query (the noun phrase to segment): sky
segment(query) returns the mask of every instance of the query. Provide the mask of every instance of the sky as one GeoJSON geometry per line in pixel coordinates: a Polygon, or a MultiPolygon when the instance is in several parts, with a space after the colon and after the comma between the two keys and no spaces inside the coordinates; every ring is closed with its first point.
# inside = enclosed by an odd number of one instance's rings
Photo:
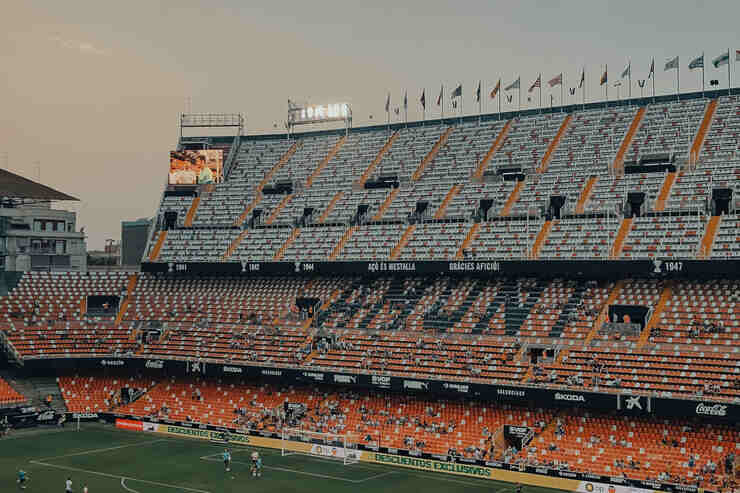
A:
{"type": "MultiPolygon", "coordinates": [[[[473,95],[480,79],[485,95],[501,77],[504,87],[520,75],[525,105],[529,86],[542,72],[544,105],[549,105],[550,91],[545,82],[562,72],[566,88],[575,86],[585,66],[587,102],[605,98],[597,81],[607,65],[610,98],[626,97],[627,81],[614,88],[623,69],[631,62],[633,95],[639,95],[638,80],[646,78],[652,56],[656,61],[656,94],[676,92],[676,71],[663,72],[665,59],[680,55],[680,91],[700,90],[701,71],[688,71],[689,60],[706,52],[706,81],[717,79],[727,88],[727,66],[716,70],[709,61],[724,51],[740,49],[740,3],[736,0],[563,1],[551,0],[486,1],[472,0],[340,1],[222,0],[198,1],[4,0],[0,23],[0,166],[80,198],[80,203],[63,205],[78,212],[78,226],[85,226],[89,249],[102,248],[107,238],[120,239],[120,222],[154,215],[167,177],[169,151],[177,145],[179,112],[244,113],[249,134],[270,133],[286,119],[287,98],[314,103],[349,102],[353,111],[354,127],[385,120],[384,104],[389,92],[392,107],[400,106],[404,91],[408,91],[410,120],[422,119],[419,95],[426,90],[428,118],[440,116],[434,103],[443,83],[446,91],[462,83],[464,115],[479,111],[473,95]]],[[[733,87],[740,86],[740,73],[731,57],[733,87]]],[[[497,111],[497,102],[486,98],[484,112],[497,111]]],[[[552,91],[558,105],[561,90],[552,91]]]]}

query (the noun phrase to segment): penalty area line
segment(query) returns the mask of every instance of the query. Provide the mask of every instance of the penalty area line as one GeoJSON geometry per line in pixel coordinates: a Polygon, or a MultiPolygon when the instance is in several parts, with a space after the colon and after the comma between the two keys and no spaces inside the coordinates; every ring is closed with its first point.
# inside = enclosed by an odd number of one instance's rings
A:
{"type": "MultiPolygon", "coordinates": [[[[293,469],[274,466],[268,466],[262,465],[264,469],[274,470],[319,478],[325,479],[329,479],[347,482],[355,484],[363,482],[365,480],[355,480],[334,476],[297,470],[293,469]]],[[[231,463],[251,466],[251,464],[243,461],[233,461],[231,463]]],[[[218,462],[218,459],[216,459],[201,457],[202,460],[218,462]]]]}
{"type": "MultiPolygon", "coordinates": [[[[141,479],[117,474],[112,474],[96,471],[88,470],[67,466],[48,463],[35,460],[31,460],[30,463],[37,465],[59,469],[84,473],[111,478],[118,479],[120,478],[122,482],[126,480],[138,482],[175,489],[196,493],[212,493],[208,491],[176,485],[141,479]]],[[[124,486],[124,488],[129,489],[124,486]]]]}

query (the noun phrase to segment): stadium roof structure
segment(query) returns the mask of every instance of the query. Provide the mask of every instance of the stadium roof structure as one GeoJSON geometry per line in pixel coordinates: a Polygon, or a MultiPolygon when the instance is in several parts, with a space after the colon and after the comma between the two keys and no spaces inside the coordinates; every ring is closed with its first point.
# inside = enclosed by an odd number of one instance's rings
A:
{"type": "Polygon", "coordinates": [[[19,199],[46,200],[67,201],[79,201],[79,199],[34,181],[28,179],[4,169],[0,169],[0,197],[19,199]]]}

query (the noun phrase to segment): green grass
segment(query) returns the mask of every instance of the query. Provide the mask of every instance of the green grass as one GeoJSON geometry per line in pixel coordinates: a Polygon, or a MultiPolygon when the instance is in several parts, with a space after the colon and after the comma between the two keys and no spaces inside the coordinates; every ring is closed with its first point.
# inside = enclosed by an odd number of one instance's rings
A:
{"type": "MultiPolygon", "coordinates": [[[[35,430],[18,432],[0,441],[0,492],[19,491],[16,481],[18,468],[25,470],[29,477],[25,492],[42,493],[64,491],[64,482],[68,476],[72,478],[75,492],[81,492],[84,484],[88,485],[90,493],[233,493],[256,492],[351,493],[401,491],[414,493],[513,492],[514,486],[509,483],[411,470],[377,464],[361,463],[346,466],[334,461],[298,455],[282,457],[279,450],[234,446],[232,472],[226,473],[219,455],[223,450],[222,446],[198,440],[164,437],[160,435],[123,431],[104,425],[87,425],[80,431],[35,430]],[[249,456],[253,450],[260,450],[265,468],[262,478],[251,478],[249,456]]],[[[559,490],[525,486],[525,493],[552,493],[559,490]]]]}

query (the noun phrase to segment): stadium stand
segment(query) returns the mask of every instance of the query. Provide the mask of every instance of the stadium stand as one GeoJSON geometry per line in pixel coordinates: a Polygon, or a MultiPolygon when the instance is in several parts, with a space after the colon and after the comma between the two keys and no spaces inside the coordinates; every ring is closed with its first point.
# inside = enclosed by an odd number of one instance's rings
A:
{"type": "Polygon", "coordinates": [[[0,379],[0,407],[5,406],[22,403],[26,401],[26,398],[12,387],[8,382],[1,378],[0,379]]]}
{"type": "MultiPolygon", "coordinates": [[[[624,396],[727,406],[740,404],[740,286],[734,272],[684,276],[679,261],[740,259],[740,218],[737,213],[740,172],[740,97],[715,94],[700,96],[515,115],[301,134],[243,138],[224,183],[201,188],[195,197],[165,191],[145,256],[155,267],[134,277],[128,273],[26,273],[0,304],[0,330],[21,360],[111,356],[149,361],[205,362],[213,368],[291,369],[305,373],[406,378],[450,384],[605,395],[618,402],[624,396]],[[90,295],[119,296],[117,316],[89,314],[85,302],[90,295]],[[229,262],[230,274],[177,272],[177,265],[229,262]],[[397,272],[343,271],[354,261],[401,266],[397,272]],[[521,275],[504,275],[497,266],[508,261],[542,261],[521,275]],[[437,260],[451,269],[422,276],[413,265],[437,260]],[[337,272],[313,274],[301,265],[334,260],[337,272]],[[611,261],[612,277],[579,266],[587,261],[611,261]],[[260,269],[284,262],[290,270],[277,275],[248,271],[250,262],[260,269]],[[645,262],[646,271],[620,273],[618,265],[645,262]],[[165,212],[178,213],[174,226],[161,223],[165,212]],[[568,275],[547,270],[563,264],[573,266],[568,275]],[[631,312],[627,318],[611,313],[617,306],[631,312]],[[491,272],[466,273],[482,265],[491,272]]],[[[71,412],[101,412],[112,410],[141,416],[277,431],[273,410],[287,401],[307,404],[308,413],[299,424],[318,432],[354,432],[361,443],[439,455],[555,466],[575,471],[716,488],[725,477],[721,465],[728,453],[740,450],[738,427],[702,421],[699,411],[690,420],[578,410],[578,406],[546,410],[429,396],[259,382],[216,377],[140,376],[107,372],[60,377],[59,386],[71,412]],[[522,450],[501,449],[496,434],[504,424],[531,427],[535,438],[522,450]],[[144,395],[127,404],[119,392],[127,386],[142,390],[144,395]]]]}

